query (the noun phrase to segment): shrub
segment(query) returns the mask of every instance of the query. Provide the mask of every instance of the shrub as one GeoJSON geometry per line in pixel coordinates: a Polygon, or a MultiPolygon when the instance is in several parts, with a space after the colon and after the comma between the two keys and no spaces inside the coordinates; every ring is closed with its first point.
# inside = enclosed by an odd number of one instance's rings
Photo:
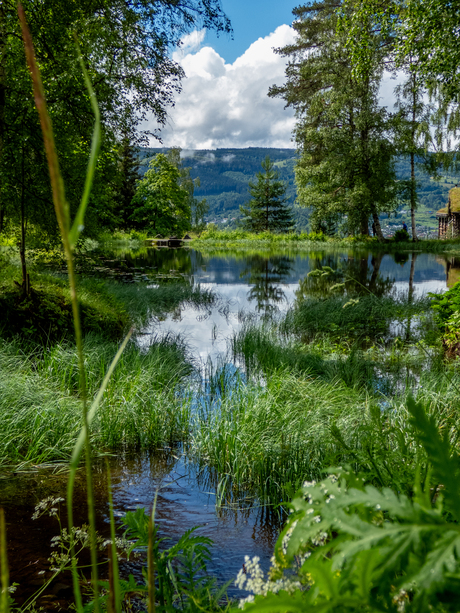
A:
{"type": "Polygon", "coordinates": [[[407,231],[403,228],[401,228],[396,231],[392,239],[396,242],[406,242],[410,241],[410,237],[407,231]]]}

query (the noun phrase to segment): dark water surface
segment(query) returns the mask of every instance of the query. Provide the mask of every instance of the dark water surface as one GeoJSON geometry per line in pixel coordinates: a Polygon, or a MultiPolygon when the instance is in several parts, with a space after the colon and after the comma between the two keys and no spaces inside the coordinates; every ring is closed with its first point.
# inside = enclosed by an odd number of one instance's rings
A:
{"type": "MultiPolygon", "coordinates": [[[[152,319],[138,339],[139,343],[147,342],[151,334],[181,333],[186,339],[194,355],[204,363],[209,357],[214,361],[226,354],[228,340],[241,326],[246,313],[277,316],[285,312],[293,302],[309,295],[321,295],[322,290],[306,273],[325,266],[341,270],[349,287],[363,287],[379,296],[392,292],[411,292],[415,295],[444,291],[460,278],[460,260],[449,256],[422,253],[374,254],[363,252],[321,250],[299,253],[285,251],[273,254],[241,252],[208,254],[188,249],[175,250],[144,248],[137,251],[114,249],[103,252],[95,274],[119,282],[139,282],[141,291],[151,292],[161,283],[186,283],[212,289],[220,298],[217,305],[205,311],[189,307],[177,308],[162,320],[152,319]]],[[[140,506],[150,509],[157,489],[161,485],[156,514],[161,536],[168,536],[174,543],[184,531],[194,526],[200,526],[199,533],[214,539],[213,558],[208,570],[222,582],[236,577],[246,555],[260,555],[262,567],[267,568],[282,521],[276,509],[251,507],[246,500],[240,507],[216,500],[216,490],[212,475],[189,464],[180,450],[163,449],[147,454],[114,456],[110,458],[114,504],[117,517],[140,506]]],[[[43,583],[43,578],[49,576],[47,560],[50,553],[50,539],[59,532],[56,518],[45,517],[32,521],[33,508],[45,496],[65,496],[67,475],[38,469],[26,475],[7,473],[0,475],[0,503],[6,510],[11,581],[21,583],[18,600],[22,602],[43,583]]],[[[99,462],[94,470],[99,530],[108,536],[107,486],[105,464],[99,462]]],[[[59,577],[39,604],[50,610],[72,598],[70,577],[59,577]]],[[[75,523],[84,523],[86,514],[83,470],[77,479],[75,523]]],[[[128,565],[130,572],[140,573],[140,566],[128,565]]],[[[65,510],[61,502],[62,522],[66,522],[65,510]]],[[[236,588],[229,592],[236,596],[236,588]]]]}

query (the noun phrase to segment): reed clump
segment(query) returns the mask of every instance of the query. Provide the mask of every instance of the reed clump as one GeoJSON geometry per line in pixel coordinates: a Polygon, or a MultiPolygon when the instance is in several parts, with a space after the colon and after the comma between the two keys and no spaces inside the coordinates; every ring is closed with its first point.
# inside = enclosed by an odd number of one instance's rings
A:
{"type": "MultiPolygon", "coordinates": [[[[294,374],[306,374],[328,382],[339,380],[343,382],[347,387],[372,389],[376,375],[375,366],[358,347],[347,346],[348,351],[339,351],[337,346],[330,345],[326,347],[311,343],[306,345],[294,336],[280,333],[279,326],[272,324],[255,324],[249,320],[232,339],[232,350],[234,357],[242,362],[249,376],[268,378],[274,372],[278,370],[284,370],[294,374]]],[[[288,326],[282,322],[282,329],[288,326]]]]}
{"type": "MultiPolygon", "coordinates": [[[[13,466],[68,461],[81,427],[81,402],[79,388],[78,356],[74,345],[69,342],[58,343],[48,348],[22,342],[17,339],[10,341],[0,340],[0,409],[2,416],[0,435],[2,442],[0,464],[13,466]]],[[[98,414],[92,424],[90,438],[100,451],[124,448],[146,448],[159,444],[185,440],[189,430],[190,399],[179,393],[179,388],[193,376],[194,370],[182,341],[174,337],[167,337],[152,343],[144,352],[133,343],[127,347],[105,391],[98,414]]],[[[100,382],[117,350],[117,344],[91,334],[85,341],[85,376],[88,398],[95,398],[100,382]]]]}
{"type": "Polygon", "coordinates": [[[271,373],[264,386],[241,383],[208,411],[203,408],[195,423],[190,444],[191,453],[199,460],[204,459],[221,474],[228,474],[237,489],[246,493],[255,492],[262,498],[279,501],[281,493],[309,476],[319,473],[335,445],[330,436],[330,424],[335,423],[346,432],[353,430],[365,418],[367,403],[366,397],[347,387],[338,380],[330,382],[321,381],[307,374],[297,374],[284,370],[271,373]]]}
{"type": "Polygon", "coordinates": [[[379,296],[370,293],[351,297],[347,296],[333,296],[325,298],[317,298],[309,297],[300,301],[296,305],[288,314],[282,329],[287,332],[293,332],[304,340],[312,340],[315,336],[323,334],[343,338],[381,338],[389,334],[390,325],[400,324],[404,326],[412,318],[428,311],[430,302],[429,297],[423,297],[410,300],[403,296],[379,296]]]}

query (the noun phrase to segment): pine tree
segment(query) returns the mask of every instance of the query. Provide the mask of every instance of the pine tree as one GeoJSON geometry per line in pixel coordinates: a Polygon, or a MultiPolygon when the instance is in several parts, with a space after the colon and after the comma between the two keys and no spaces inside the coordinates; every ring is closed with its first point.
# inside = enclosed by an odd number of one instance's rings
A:
{"type": "Polygon", "coordinates": [[[286,204],[286,187],[284,183],[278,179],[279,175],[268,155],[261,164],[264,172],[257,173],[257,182],[249,182],[249,191],[252,198],[248,203],[248,207],[240,206],[240,210],[243,216],[242,220],[242,224],[245,229],[254,232],[270,231],[275,232],[287,232],[293,230],[294,224],[291,211],[286,204]]]}
{"type": "Polygon", "coordinates": [[[288,59],[285,85],[270,88],[269,96],[280,96],[296,111],[297,123],[294,133],[300,155],[295,171],[299,205],[312,208],[312,223],[321,224],[342,219],[346,224],[350,233],[369,234],[369,218],[374,222],[378,239],[384,241],[378,214],[391,212],[397,205],[397,186],[394,163],[395,152],[391,137],[392,124],[390,114],[379,103],[379,87],[385,65],[384,61],[388,41],[382,33],[368,32],[364,23],[362,36],[369,34],[368,54],[370,58],[363,78],[357,80],[346,45],[346,33],[339,29],[337,9],[340,4],[335,0],[320,0],[297,7],[293,12],[296,18],[292,25],[297,35],[294,43],[276,51],[288,59]]]}

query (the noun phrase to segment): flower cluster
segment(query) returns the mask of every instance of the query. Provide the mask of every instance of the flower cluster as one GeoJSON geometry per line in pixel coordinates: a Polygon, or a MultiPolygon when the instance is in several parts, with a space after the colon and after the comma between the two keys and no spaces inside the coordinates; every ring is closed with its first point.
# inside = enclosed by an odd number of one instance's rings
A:
{"type": "MultiPolygon", "coordinates": [[[[280,591],[285,591],[292,593],[303,586],[299,581],[283,576],[275,580],[265,579],[264,573],[259,564],[260,558],[256,556],[251,560],[249,556],[245,556],[244,567],[240,570],[236,579],[235,584],[239,589],[244,589],[253,593],[249,596],[240,600],[239,604],[239,608],[243,608],[246,603],[254,601],[254,595],[266,595],[269,593],[277,593],[280,591]]],[[[272,557],[272,565],[277,563],[272,557]]]]}
{"type": "Polygon", "coordinates": [[[55,498],[51,496],[49,496],[38,503],[35,507],[34,513],[32,516],[33,520],[37,519],[46,513],[52,517],[57,517],[59,509],[58,507],[59,503],[64,501],[64,498],[59,497],[55,498]]]}

